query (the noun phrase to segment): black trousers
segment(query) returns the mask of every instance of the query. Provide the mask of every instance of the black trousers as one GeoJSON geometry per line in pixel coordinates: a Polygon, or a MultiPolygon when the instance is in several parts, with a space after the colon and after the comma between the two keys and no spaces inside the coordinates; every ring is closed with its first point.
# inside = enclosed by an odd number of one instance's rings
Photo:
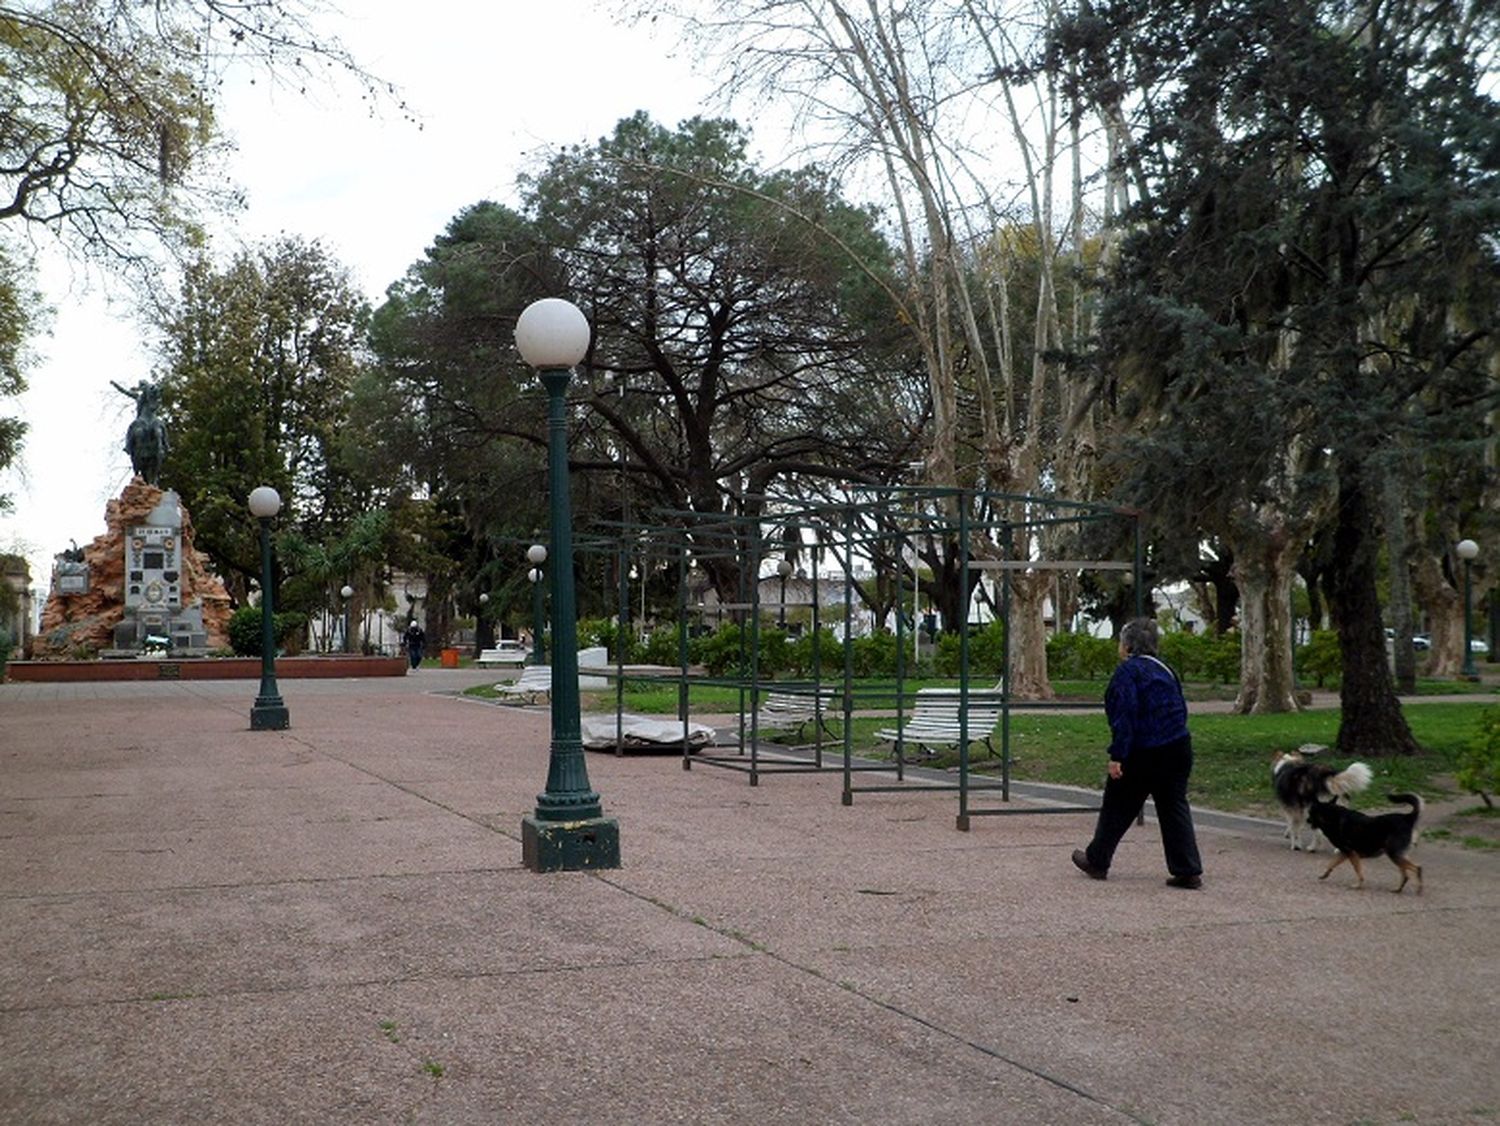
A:
{"type": "Polygon", "coordinates": [[[1162,746],[1133,751],[1123,765],[1120,779],[1107,779],[1094,835],[1085,852],[1091,866],[1107,872],[1117,845],[1141,811],[1148,796],[1154,801],[1168,870],[1172,876],[1201,875],[1202,867],[1186,792],[1192,765],[1191,739],[1187,736],[1162,746]]]}

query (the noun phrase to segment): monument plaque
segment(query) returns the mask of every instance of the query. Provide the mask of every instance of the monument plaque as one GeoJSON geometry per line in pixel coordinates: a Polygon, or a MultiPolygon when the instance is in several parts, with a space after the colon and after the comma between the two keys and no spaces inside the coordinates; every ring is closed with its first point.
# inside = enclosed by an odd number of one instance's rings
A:
{"type": "Polygon", "coordinates": [[[125,605],[127,609],[148,610],[181,608],[181,528],[172,526],[135,525],[129,529],[126,544],[126,576],[125,605]]]}

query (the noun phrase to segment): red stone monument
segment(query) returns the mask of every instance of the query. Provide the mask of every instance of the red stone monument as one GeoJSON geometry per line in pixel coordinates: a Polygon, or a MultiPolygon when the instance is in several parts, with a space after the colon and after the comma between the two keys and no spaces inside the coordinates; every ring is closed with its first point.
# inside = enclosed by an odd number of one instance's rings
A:
{"type": "Polygon", "coordinates": [[[58,563],[33,648],[33,659],[54,660],[97,656],[131,656],[152,648],[169,649],[173,656],[201,655],[229,647],[230,596],[194,546],[191,518],[175,493],[147,483],[137,475],[105,509],[107,531],[81,550],[82,559],[64,558],[58,563]]]}

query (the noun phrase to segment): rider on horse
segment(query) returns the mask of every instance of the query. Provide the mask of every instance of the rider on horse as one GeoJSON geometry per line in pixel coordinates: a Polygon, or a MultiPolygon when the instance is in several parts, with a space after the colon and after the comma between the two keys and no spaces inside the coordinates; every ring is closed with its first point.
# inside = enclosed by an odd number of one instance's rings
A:
{"type": "Polygon", "coordinates": [[[137,415],[128,428],[124,450],[131,458],[133,472],[149,484],[157,486],[163,461],[169,448],[166,428],[157,415],[161,400],[161,387],[141,379],[133,391],[111,381],[112,386],[135,401],[137,405],[137,415]]]}

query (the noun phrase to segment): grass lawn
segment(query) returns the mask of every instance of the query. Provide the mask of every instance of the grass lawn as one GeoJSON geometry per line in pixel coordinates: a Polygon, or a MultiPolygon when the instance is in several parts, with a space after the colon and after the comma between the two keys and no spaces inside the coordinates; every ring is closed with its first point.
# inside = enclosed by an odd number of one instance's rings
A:
{"type": "MultiPolygon", "coordinates": [[[[1270,761],[1275,752],[1310,744],[1333,745],[1341,718],[1337,709],[1320,709],[1289,715],[1249,716],[1198,713],[1191,720],[1196,762],[1190,792],[1193,801],[1208,808],[1266,816],[1279,816],[1270,792],[1270,761]]],[[[1059,697],[1099,704],[1099,710],[1026,712],[1020,703],[1011,714],[1009,732],[1013,779],[1099,788],[1103,782],[1108,731],[1102,710],[1103,681],[1057,682],[1059,697]]],[[[1482,711],[1498,702],[1493,686],[1464,686],[1480,689],[1473,702],[1429,703],[1408,699],[1402,710],[1425,751],[1417,756],[1384,755],[1376,748],[1361,756],[1376,772],[1372,785],[1353,803],[1358,807],[1382,807],[1388,792],[1410,790],[1429,798],[1456,797],[1452,777],[1458,758],[1476,736],[1482,711]]],[[[627,681],[624,710],[641,714],[677,714],[678,685],[627,681]]],[[[690,710],[694,715],[736,714],[740,706],[741,690],[728,684],[690,684],[690,710]]],[[[853,720],[853,747],[860,755],[877,755],[890,749],[874,742],[873,731],[890,724],[890,719],[858,716],[853,720]]],[[[881,696],[893,687],[890,683],[860,682],[858,691],[869,694],[856,706],[894,708],[894,701],[881,696]]],[[[1233,699],[1233,685],[1188,684],[1189,700],[1233,699]]],[[[612,710],[614,692],[586,693],[584,709],[612,710]]],[[[1419,694],[1460,693],[1452,680],[1419,684],[1419,694]]],[[[979,771],[998,771],[998,761],[984,756],[982,746],[972,765],[979,771]]],[[[922,762],[939,768],[956,765],[957,755],[950,752],[922,762]]],[[[907,681],[906,690],[945,683],[907,681]]],[[[494,697],[492,688],[474,688],[470,694],[494,697]]],[[[998,729],[993,740],[998,748],[1002,739],[998,729]]]]}
{"type": "MultiPolygon", "coordinates": [[[[1194,802],[1220,810],[1272,816],[1280,815],[1270,793],[1270,763],[1274,753],[1312,743],[1332,746],[1337,734],[1340,714],[1335,710],[1316,710],[1288,716],[1195,715],[1190,722],[1196,756],[1190,794],[1194,802]]],[[[1387,792],[1409,790],[1430,797],[1453,796],[1451,776],[1461,753],[1475,737],[1484,703],[1409,703],[1403,710],[1425,752],[1415,756],[1362,754],[1376,775],[1369,789],[1355,800],[1356,807],[1384,806],[1387,792]]],[[[1102,786],[1108,730],[1102,714],[1050,715],[1012,715],[1011,730],[1012,776],[1019,779],[1052,782],[1096,788],[1102,786]]]]}

